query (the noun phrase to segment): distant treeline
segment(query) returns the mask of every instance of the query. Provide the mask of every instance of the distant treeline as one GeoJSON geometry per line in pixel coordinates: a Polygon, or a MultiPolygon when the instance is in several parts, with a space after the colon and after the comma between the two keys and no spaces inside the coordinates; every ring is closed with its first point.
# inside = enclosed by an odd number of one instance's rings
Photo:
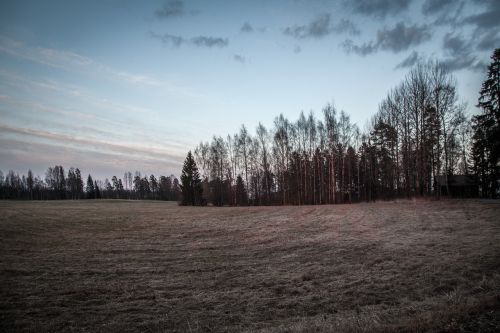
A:
{"type": "Polygon", "coordinates": [[[179,180],[172,175],[168,177],[164,176],[157,178],[153,175],[143,177],[137,170],[134,175],[130,172],[125,172],[123,179],[113,176],[111,180],[105,179],[104,181],[96,180],[89,174],[85,181],[82,177],[80,169],[71,167],[66,174],[64,168],[56,165],[47,169],[44,179],[34,176],[30,169],[27,175],[20,175],[11,170],[4,176],[0,170],[0,199],[42,200],[79,199],[98,199],[171,200],[177,201],[180,197],[179,180]]]}
{"type": "Polygon", "coordinates": [[[343,203],[420,196],[433,196],[437,198],[450,193],[453,175],[463,175],[461,179],[473,179],[473,186],[463,193],[473,196],[497,197],[500,177],[500,113],[499,109],[500,91],[500,49],[496,49],[492,57],[492,62],[488,69],[488,77],[481,90],[478,105],[482,110],[482,114],[469,118],[465,113],[466,106],[458,100],[456,81],[443,65],[432,61],[417,64],[406,76],[400,84],[390,91],[380,104],[367,129],[361,132],[345,112],[338,112],[333,105],[327,105],[323,110],[323,119],[317,119],[312,112],[306,115],[302,113],[297,121],[291,122],[282,115],[275,118],[273,128],[267,129],[261,123],[257,126],[255,135],[250,134],[244,125],[237,134],[225,137],[214,136],[211,142],[202,142],[186,160],[182,178],[183,204],[245,205],[294,204],[292,205],[343,203]]]}

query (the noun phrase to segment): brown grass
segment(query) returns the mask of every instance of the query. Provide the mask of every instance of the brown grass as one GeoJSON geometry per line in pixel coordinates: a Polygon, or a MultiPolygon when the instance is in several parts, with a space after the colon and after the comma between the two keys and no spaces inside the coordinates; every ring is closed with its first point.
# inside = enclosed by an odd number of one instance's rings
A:
{"type": "Polygon", "coordinates": [[[0,331],[157,331],[199,332],[206,331],[315,332],[421,332],[425,331],[448,332],[500,331],[500,203],[496,201],[442,201],[436,202],[416,201],[330,206],[222,208],[202,207],[179,207],[174,203],[116,201],[0,202],[0,331]]]}

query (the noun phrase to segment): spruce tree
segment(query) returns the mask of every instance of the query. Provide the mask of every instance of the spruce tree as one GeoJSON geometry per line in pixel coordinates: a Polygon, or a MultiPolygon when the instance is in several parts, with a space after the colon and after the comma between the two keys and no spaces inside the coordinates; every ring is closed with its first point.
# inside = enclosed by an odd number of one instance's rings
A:
{"type": "Polygon", "coordinates": [[[76,187],[77,197],[79,200],[82,196],[83,190],[83,182],[80,171],[77,167],[75,171],[76,183],[76,187]]]}
{"type": "Polygon", "coordinates": [[[86,190],[87,198],[90,199],[94,199],[95,197],[95,192],[94,183],[92,178],[90,174],[88,176],[86,190]]]}
{"type": "Polygon", "coordinates": [[[34,180],[33,175],[31,170],[29,170],[28,173],[27,182],[27,186],[29,191],[30,199],[31,201],[33,198],[33,192],[34,180]]]}
{"type": "Polygon", "coordinates": [[[180,186],[182,191],[182,205],[200,205],[203,203],[202,198],[202,194],[203,190],[201,185],[201,181],[198,169],[193,157],[191,151],[189,151],[183,166],[181,177],[181,181],[182,185],[180,186]]]}
{"type": "Polygon", "coordinates": [[[95,197],[97,199],[101,199],[101,193],[99,187],[97,183],[97,181],[94,181],[95,197]]]}
{"type": "Polygon", "coordinates": [[[241,206],[246,205],[248,201],[248,199],[245,187],[244,182],[240,174],[237,176],[236,185],[236,205],[241,206]]]}
{"type": "Polygon", "coordinates": [[[478,115],[473,118],[473,127],[474,131],[472,152],[473,156],[475,173],[479,180],[481,188],[482,196],[493,197],[497,196],[497,180],[500,179],[500,169],[499,165],[500,159],[500,47],[493,52],[492,61],[488,68],[487,79],[483,82],[477,106],[483,110],[482,114],[478,115]]]}

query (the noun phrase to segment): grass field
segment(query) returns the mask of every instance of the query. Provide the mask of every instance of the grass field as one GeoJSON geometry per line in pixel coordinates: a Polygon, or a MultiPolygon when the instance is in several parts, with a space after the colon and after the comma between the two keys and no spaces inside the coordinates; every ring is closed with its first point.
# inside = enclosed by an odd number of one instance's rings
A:
{"type": "Polygon", "coordinates": [[[0,202],[0,331],[90,331],[152,331],[203,332],[207,331],[290,332],[345,332],[440,331],[491,332],[500,330],[500,201],[406,201],[330,206],[217,208],[209,207],[180,207],[173,203],[112,201],[0,202]]]}

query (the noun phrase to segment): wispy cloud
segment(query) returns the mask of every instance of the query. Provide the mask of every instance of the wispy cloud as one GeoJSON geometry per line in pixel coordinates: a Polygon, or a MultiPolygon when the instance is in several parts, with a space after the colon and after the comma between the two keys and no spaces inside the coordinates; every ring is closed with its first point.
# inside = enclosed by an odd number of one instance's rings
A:
{"type": "Polygon", "coordinates": [[[166,84],[165,82],[149,76],[141,74],[135,74],[127,72],[119,71],[115,71],[115,74],[119,77],[123,79],[127,82],[134,84],[144,85],[155,86],[165,86],[166,84]]]}
{"type": "Polygon", "coordinates": [[[20,137],[30,137],[36,140],[46,140],[53,145],[60,146],[66,146],[76,147],[81,150],[87,150],[98,151],[102,153],[119,155],[124,156],[133,156],[148,159],[158,159],[173,162],[180,163],[184,157],[185,151],[181,149],[177,150],[154,146],[128,143],[115,143],[105,140],[101,140],[84,137],[79,137],[51,131],[46,131],[12,126],[0,124],[0,130],[4,135],[9,134],[13,134],[20,137]]]}
{"type": "Polygon", "coordinates": [[[500,45],[500,29],[492,31],[490,31],[486,33],[479,36],[479,41],[477,47],[479,50],[484,51],[491,51],[493,50],[500,45]]]}
{"type": "Polygon", "coordinates": [[[419,45],[429,40],[432,35],[430,27],[427,25],[407,25],[403,22],[398,22],[392,29],[384,28],[377,31],[377,37],[375,41],[371,41],[360,45],[355,44],[352,40],[347,40],[342,43],[344,50],[348,53],[354,53],[363,56],[365,56],[380,50],[389,51],[396,53],[407,50],[411,47],[419,45]]]}
{"type": "Polygon", "coordinates": [[[475,14],[465,17],[462,22],[475,25],[478,29],[489,29],[494,28],[498,29],[500,27],[499,23],[500,13],[500,1],[496,0],[485,0],[478,3],[484,4],[484,11],[478,14],[475,14]]]}
{"type": "Polygon", "coordinates": [[[98,116],[94,114],[81,112],[74,110],[70,110],[63,108],[58,108],[45,105],[39,102],[36,102],[24,100],[20,100],[15,98],[10,97],[4,99],[0,98],[1,102],[10,106],[10,108],[17,107],[23,110],[27,110],[45,113],[50,114],[57,116],[62,116],[73,120],[77,119],[83,121],[98,121],[104,123],[112,124],[116,124],[116,122],[106,118],[98,116]]]}
{"type": "MultiPolygon", "coordinates": [[[[0,37],[0,52],[8,54],[14,57],[24,59],[47,66],[61,69],[70,72],[99,74],[103,79],[107,80],[111,79],[117,82],[125,82],[130,85],[149,88],[153,87],[162,89],[177,96],[183,96],[189,98],[206,99],[206,96],[189,88],[173,82],[158,79],[152,76],[124,71],[116,70],[92,59],[69,51],[28,46],[20,42],[1,36],[0,37]]],[[[60,83],[56,84],[53,82],[46,80],[44,81],[33,81],[40,87],[56,90],[63,90],[67,93],[77,97],[83,92],[81,87],[69,90],[70,85],[60,83]]],[[[14,79],[21,80],[20,76],[7,73],[4,70],[0,75],[7,76],[14,79]]]]}
{"type": "MultiPolygon", "coordinates": [[[[76,124],[85,124],[89,126],[94,126],[95,130],[82,131],[88,135],[96,134],[101,129],[105,128],[105,130],[119,136],[123,141],[133,137],[140,141],[164,145],[167,141],[169,146],[185,147],[193,144],[189,139],[178,135],[179,130],[174,126],[169,126],[167,131],[161,124],[152,123],[150,119],[158,119],[164,111],[151,109],[139,105],[131,104],[106,98],[81,86],[77,86],[54,80],[38,79],[0,70],[0,85],[8,91],[16,91],[16,95],[23,94],[27,97],[23,99],[5,95],[6,99],[0,100],[0,120],[18,118],[15,124],[32,124],[34,119],[41,119],[36,125],[40,128],[60,129],[64,131],[76,124]],[[70,106],[64,105],[59,101],[72,100],[70,106]],[[45,101],[41,101],[37,96],[46,96],[45,101]],[[40,117],[39,112],[47,114],[40,117]],[[143,128],[150,128],[146,133],[143,128]]],[[[194,120],[184,123],[183,132],[190,131],[199,133],[204,127],[194,120]]],[[[190,100],[197,97],[193,95],[190,100]]],[[[198,98],[205,100],[203,96],[198,98]]],[[[80,131],[76,128],[75,133],[80,131]]]]}
{"type": "Polygon", "coordinates": [[[296,25],[285,28],[283,32],[284,34],[298,39],[313,38],[321,38],[333,33],[347,33],[353,35],[359,35],[360,31],[354,23],[347,19],[343,19],[336,23],[332,22],[330,14],[325,13],[318,16],[306,25],[296,25]]]}
{"type": "Polygon", "coordinates": [[[254,30],[254,29],[250,23],[249,22],[245,22],[240,29],[241,32],[250,33],[248,32],[253,32],[254,30]]]}
{"type": "Polygon", "coordinates": [[[463,36],[459,34],[447,33],[443,38],[443,49],[446,57],[443,60],[444,65],[449,69],[453,71],[467,68],[473,70],[481,70],[484,65],[481,61],[478,61],[477,56],[472,53],[473,48],[472,44],[474,40],[466,40],[463,36]]]}
{"type": "Polygon", "coordinates": [[[214,47],[224,47],[228,46],[228,42],[229,43],[227,38],[216,37],[206,36],[199,36],[191,38],[191,41],[194,45],[199,46],[211,48],[214,47]]]}
{"type": "Polygon", "coordinates": [[[134,137],[143,140],[146,135],[143,132],[141,123],[137,121],[130,121],[127,116],[119,117],[102,112],[93,113],[85,112],[86,106],[81,110],[56,106],[38,101],[22,100],[12,97],[8,99],[0,102],[0,115],[5,118],[4,123],[8,120],[11,124],[31,124],[30,128],[49,128],[67,133],[78,134],[84,134],[90,137],[99,137],[106,141],[113,140],[123,141],[134,137]],[[37,117],[37,121],[34,125],[31,120],[37,117]]]}
{"type": "Polygon", "coordinates": [[[15,57],[24,59],[44,65],[69,71],[86,71],[99,72],[120,81],[124,81],[134,85],[160,86],[165,83],[161,81],[143,74],[130,73],[126,71],[118,71],[88,57],[70,51],[39,47],[31,47],[19,42],[6,37],[0,36],[0,51],[15,57]]]}
{"type": "Polygon", "coordinates": [[[233,60],[235,60],[237,62],[244,64],[246,63],[246,58],[243,56],[238,54],[234,54],[233,56],[233,60]]]}
{"type": "Polygon", "coordinates": [[[204,47],[211,48],[215,47],[222,48],[229,46],[229,41],[227,38],[207,36],[198,36],[190,38],[185,38],[181,36],[173,35],[167,33],[163,34],[160,34],[150,31],[150,35],[152,38],[160,40],[164,44],[171,44],[172,46],[179,47],[184,44],[190,44],[199,47],[204,47]]]}
{"type": "Polygon", "coordinates": [[[51,91],[56,92],[66,97],[76,98],[94,109],[121,114],[125,112],[129,114],[154,114],[153,110],[140,106],[120,103],[100,96],[81,86],[74,85],[54,80],[44,79],[46,80],[39,80],[0,70],[0,77],[4,78],[6,82],[24,89],[42,89],[42,91],[51,91]]]}
{"type": "Polygon", "coordinates": [[[184,3],[183,1],[177,0],[173,0],[171,1],[165,2],[162,6],[155,11],[155,16],[160,19],[165,19],[169,18],[182,16],[185,14],[184,3]]]}
{"type": "Polygon", "coordinates": [[[141,156],[125,156],[118,154],[111,154],[94,150],[78,149],[68,146],[56,145],[38,140],[38,141],[29,138],[7,138],[0,135],[0,161],[2,161],[0,168],[17,170],[23,172],[30,168],[38,175],[43,177],[45,171],[47,167],[55,164],[64,166],[68,168],[71,166],[80,168],[84,175],[90,172],[94,178],[100,179],[109,178],[113,175],[120,177],[125,171],[131,171],[138,170],[151,174],[160,172],[165,175],[173,173],[178,175],[182,166],[181,161],[173,161],[160,158],[149,158],[145,159],[141,156]],[[39,154],[41,150],[45,154],[39,154]]]}
{"type": "Polygon", "coordinates": [[[383,29],[378,31],[377,36],[377,44],[381,49],[396,52],[406,50],[411,46],[415,46],[429,40],[432,36],[431,29],[426,25],[407,25],[403,22],[398,22],[393,29],[383,29]]]}
{"type": "Polygon", "coordinates": [[[398,69],[402,69],[411,67],[418,63],[421,59],[421,57],[417,51],[414,51],[400,63],[394,68],[398,69]]]}
{"type": "Polygon", "coordinates": [[[435,15],[440,13],[448,9],[458,2],[459,1],[453,0],[425,0],[422,6],[422,13],[425,15],[435,15]]]}
{"type": "Polygon", "coordinates": [[[350,0],[345,2],[345,6],[351,9],[354,13],[381,18],[384,18],[389,15],[393,15],[398,14],[408,9],[411,2],[410,0],[350,0]]]}
{"type": "MultiPolygon", "coordinates": [[[[466,69],[474,71],[480,71],[484,69],[486,65],[484,61],[480,59],[474,51],[476,41],[473,39],[469,39],[458,33],[446,33],[443,38],[442,44],[443,56],[440,61],[449,71],[456,71],[466,69]]],[[[425,59],[423,55],[420,54],[416,51],[413,52],[394,68],[398,69],[411,67],[416,64],[416,63],[425,59]]],[[[487,43],[489,44],[489,39],[487,43]]]]}
{"type": "Polygon", "coordinates": [[[159,34],[154,32],[149,31],[151,32],[149,33],[152,38],[160,40],[163,44],[170,44],[176,47],[180,47],[180,46],[188,41],[182,37],[173,35],[167,33],[163,34],[159,34]]]}
{"type": "Polygon", "coordinates": [[[422,10],[425,16],[429,18],[435,18],[432,24],[437,27],[448,26],[454,29],[458,27],[463,24],[463,19],[462,14],[466,4],[465,1],[454,1],[450,2],[446,1],[442,4],[438,1],[437,3],[433,1],[434,6],[428,5],[432,7],[426,8],[424,3],[422,10]]]}
{"type": "Polygon", "coordinates": [[[89,66],[95,63],[89,58],[72,52],[52,49],[37,47],[30,47],[20,42],[1,36],[0,37],[0,51],[16,57],[25,59],[36,62],[53,67],[64,69],[89,66]]]}
{"type": "Polygon", "coordinates": [[[448,33],[444,36],[443,41],[443,47],[446,52],[450,55],[452,56],[456,56],[460,55],[462,56],[468,53],[468,47],[467,47],[465,39],[460,35],[456,35],[451,33],[448,33]]]}

